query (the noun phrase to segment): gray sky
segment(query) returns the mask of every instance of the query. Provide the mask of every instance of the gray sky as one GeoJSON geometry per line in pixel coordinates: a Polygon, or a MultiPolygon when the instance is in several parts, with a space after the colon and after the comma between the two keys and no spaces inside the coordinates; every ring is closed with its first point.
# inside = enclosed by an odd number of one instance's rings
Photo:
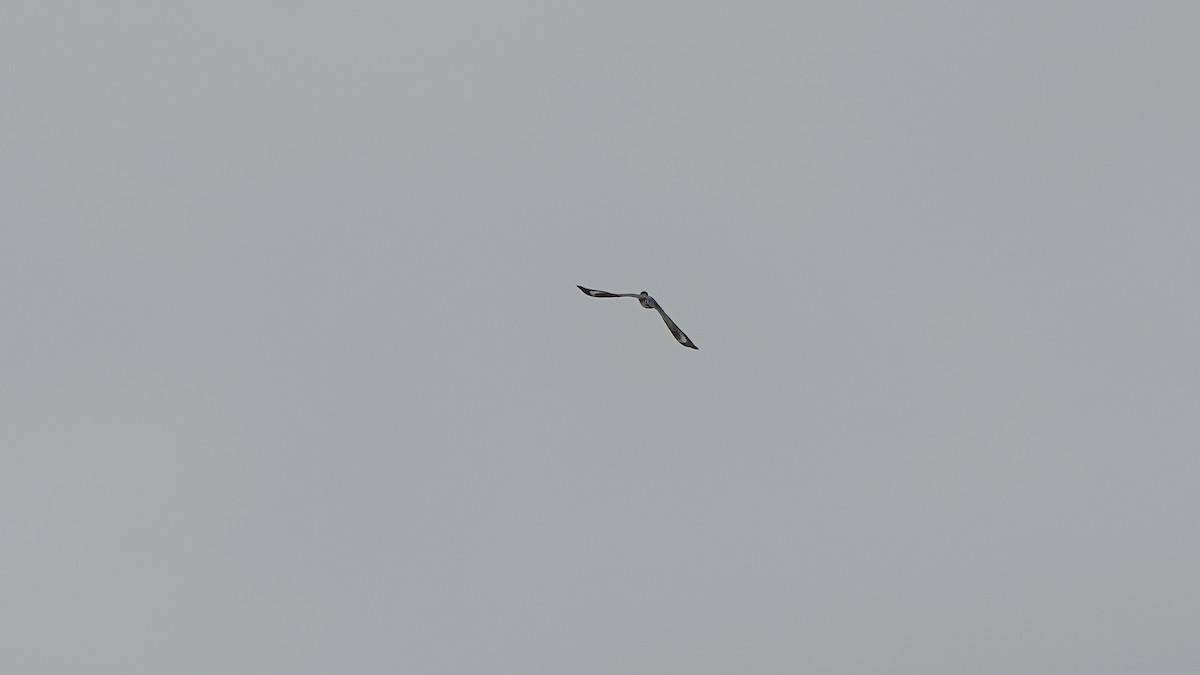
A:
{"type": "Polygon", "coordinates": [[[5,2],[0,19],[0,672],[29,674],[566,673],[1197,673],[1200,608],[1200,354],[1200,189],[1200,6],[1193,2],[412,2],[5,2]],[[574,284],[620,292],[651,291],[701,349],[685,350],[636,301],[587,299],[574,284]]]}

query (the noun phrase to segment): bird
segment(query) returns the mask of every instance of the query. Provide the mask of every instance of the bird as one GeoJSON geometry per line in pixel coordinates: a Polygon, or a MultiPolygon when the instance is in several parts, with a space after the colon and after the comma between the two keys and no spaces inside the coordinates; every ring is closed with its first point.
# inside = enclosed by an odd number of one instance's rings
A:
{"type": "Polygon", "coordinates": [[[590,297],[601,298],[631,297],[637,298],[643,308],[656,310],[662,318],[668,329],[679,343],[686,347],[697,350],[699,349],[692,341],[674,322],[665,312],[655,299],[645,291],[638,293],[616,294],[604,291],[590,289],[576,285],[582,292],[590,297]]]}

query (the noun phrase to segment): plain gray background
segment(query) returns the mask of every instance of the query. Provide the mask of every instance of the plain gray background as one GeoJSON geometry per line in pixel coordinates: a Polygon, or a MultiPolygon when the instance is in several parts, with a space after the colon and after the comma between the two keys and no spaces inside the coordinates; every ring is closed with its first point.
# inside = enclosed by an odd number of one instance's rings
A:
{"type": "Polygon", "coordinates": [[[1200,458],[1200,271],[1200,5],[1194,2],[239,2],[4,2],[0,23],[0,671],[13,674],[134,673],[1200,673],[1200,458]],[[687,351],[635,301],[587,299],[574,284],[620,292],[651,291],[700,347],[687,351]]]}

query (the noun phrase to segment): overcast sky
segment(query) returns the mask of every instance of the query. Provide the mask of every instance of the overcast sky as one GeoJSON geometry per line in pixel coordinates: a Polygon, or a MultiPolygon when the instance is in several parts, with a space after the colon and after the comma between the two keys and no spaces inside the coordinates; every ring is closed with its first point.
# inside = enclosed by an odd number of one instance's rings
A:
{"type": "Polygon", "coordinates": [[[16,674],[297,674],[1158,673],[1200,673],[1200,264],[1200,3],[1099,1],[681,2],[9,2],[0,11],[0,671],[16,674]],[[650,291],[700,348],[685,349],[636,301],[588,299],[575,284],[617,292],[650,291]]]}

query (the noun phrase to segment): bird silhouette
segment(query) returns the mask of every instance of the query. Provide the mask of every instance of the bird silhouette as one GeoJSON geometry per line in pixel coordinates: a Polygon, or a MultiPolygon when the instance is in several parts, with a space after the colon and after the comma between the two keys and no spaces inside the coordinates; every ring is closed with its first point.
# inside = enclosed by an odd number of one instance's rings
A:
{"type": "Polygon", "coordinates": [[[597,298],[606,298],[629,297],[638,299],[642,307],[656,310],[662,318],[668,329],[680,344],[689,348],[698,350],[698,348],[692,341],[674,322],[666,313],[654,298],[645,291],[638,293],[616,294],[604,291],[590,289],[580,286],[576,286],[586,295],[597,298]]]}

